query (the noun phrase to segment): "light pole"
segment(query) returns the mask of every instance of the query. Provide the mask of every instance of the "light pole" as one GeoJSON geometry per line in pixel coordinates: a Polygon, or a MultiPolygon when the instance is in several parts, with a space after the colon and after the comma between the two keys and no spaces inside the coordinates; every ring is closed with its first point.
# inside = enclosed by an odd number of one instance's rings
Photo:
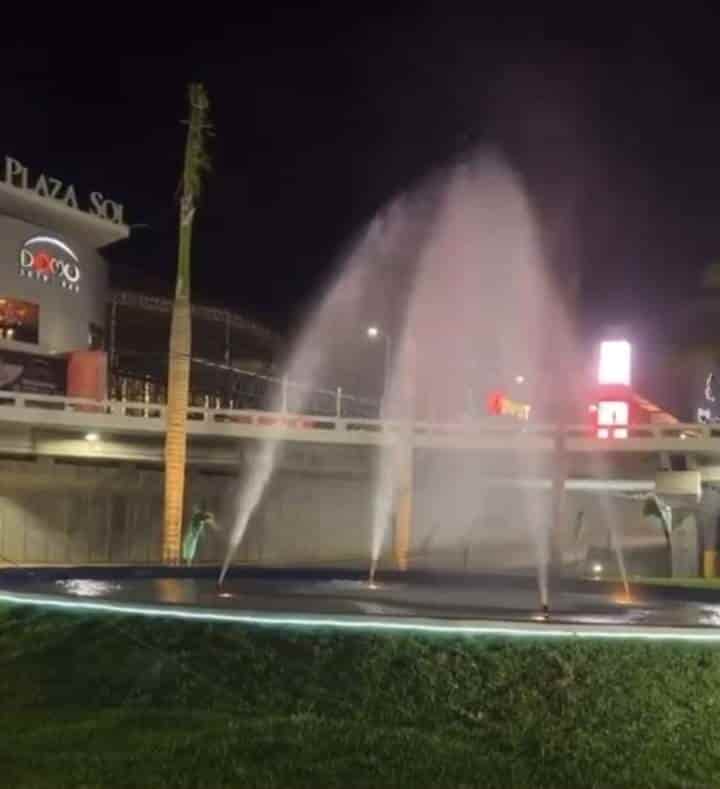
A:
{"type": "Polygon", "coordinates": [[[367,335],[372,341],[381,338],[385,341],[384,377],[381,402],[380,415],[382,419],[385,415],[386,400],[388,393],[391,363],[391,348],[392,344],[390,336],[374,324],[367,329],[367,335]]]}

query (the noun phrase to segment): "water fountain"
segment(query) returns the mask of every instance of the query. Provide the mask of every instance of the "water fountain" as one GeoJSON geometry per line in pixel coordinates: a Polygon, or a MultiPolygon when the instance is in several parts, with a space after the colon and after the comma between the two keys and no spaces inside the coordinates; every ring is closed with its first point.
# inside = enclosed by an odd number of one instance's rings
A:
{"type": "MultiPolygon", "coordinates": [[[[343,266],[316,307],[309,311],[311,315],[284,364],[285,379],[294,382],[303,382],[303,386],[295,386],[288,392],[276,391],[264,405],[273,412],[305,413],[310,395],[326,380],[335,384],[338,367],[347,364],[348,347],[352,350],[358,339],[359,327],[363,327],[377,302],[376,270],[371,262],[387,260],[398,245],[405,245],[413,231],[407,224],[400,200],[384,215],[372,223],[367,231],[354,245],[343,266]]],[[[260,441],[258,450],[238,488],[235,505],[235,518],[230,532],[228,548],[219,579],[219,585],[223,583],[231,561],[244,537],[249,521],[265,493],[277,463],[282,437],[281,432],[277,439],[260,441]]]]}
{"type": "MultiPolygon", "coordinates": [[[[483,421],[487,450],[418,446],[418,423],[441,423],[449,433],[468,416],[468,402],[476,409],[457,434],[478,429],[486,403],[467,396],[507,387],[513,381],[523,388],[522,403],[549,403],[572,383],[574,328],[563,307],[560,288],[542,251],[548,247],[520,180],[501,156],[486,152],[437,174],[386,208],[356,243],[313,311],[284,368],[292,388],[276,392],[265,406],[288,416],[306,411],[311,390],[336,384],[338,368],[355,365],[367,324],[381,319],[394,339],[386,389],[382,446],[375,451],[373,495],[363,544],[362,568],[248,568],[235,590],[216,589],[215,567],[174,567],[14,568],[1,574],[0,598],[6,602],[117,612],[298,627],[325,626],[487,634],[528,631],[528,620],[548,620],[555,530],[564,519],[559,454],[532,451],[533,440],[517,442],[517,423],[505,434],[500,416],[483,421]],[[485,574],[463,585],[454,571],[415,572],[402,583],[388,582],[368,600],[386,560],[384,549],[393,515],[400,508],[413,464],[414,544],[432,547],[433,557],[464,553],[467,571],[473,534],[480,537],[481,549],[471,553],[485,574]],[[497,569],[505,573],[500,580],[489,578],[497,569]]],[[[635,603],[620,609],[600,585],[578,581],[553,598],[554,637],[562,630],[576,639],[576,627],[599,626],[609,635],[607,624],[645,625],[706,624],[708,611],[697,606],[704,598],[689,589],[672,598],[663,590],[635,590],[635,603]],[[641,606],[642,596],[663,606],[641,606]]],[[[283,428],[279,424],[271,439],[260,441],[236,495],[234,523],[219,579],[221,586],[254,512],[268,493],[282,452],[283,428]]],[[[606,519],[627,596],[629,587],[619,531],[610,517],[606,519]]],[[[537,421],[562,423],[564,416],[540,411],[537,421]]],[[[607,479],[609,469],[600,469],[590,475],[607,479]]]]}
{"type": "MultiPolygon", "coordinates": [[[[612,509],[610,499],[602,496],[598,498],[601,520],[606,528],[611,550],[614,553],[624,592],[624,599],[626,603],[632,600],[624,553],[619,526],[616,521],[617,515],[612,509]]],[[[611,470],[606,459],[601,456],[595,456],[590,459],[590,468],[594,476],[600,479],[611,477],[611,470]]]]}
{"type": "Polygon", "coordinates": [[[631,597],[623,550],[617,534],[616,525],[611,517],[608,521],[608,526],[612,548],[615,554],[623,586],[625,596],[625,600],[630,601],[631,597]]]}
{"type": "MultiPolygon", "coordinates": [[[[374,580],[404,469],[412,455],[412,423],[417,418],[453,422],[462,419],[468,385],[481,393],[502,387],[522,373],[529,399],[546,398],[557,382],[546,360],[572,346],[573,334],[544,258],[541,233],[522,185],[502,156],[486,151],[435,176],[383,212],[347,258],[325,297],[319,301],[285,368],[292,380],[303,374],[313,383],[330,374],[339,356],[353,354],[358,335],[382,301],[393,328],[393,351],[385,393],[387,441],[377,455],[370,544],[370,583],[374,580]],[[468,380],[469,361],[473,362],[473,380],[468,380]],[[391,271],[391,287],[381,274],[391,271]]],[[[267,487],[277,460],[278,441],[263,442],[237,499],[237,514],[221,576],[222,581],[252,515],[267,487]]],[[[446,507],[445,542],[453,542],[461,520],[470,521],[477,503],[479,479],[494,472],[492,458],[468,458],[470,483],[465,490],[438,491],[429,495],[452,496],[446,507]]],[[[548,555],[544,508],[536,494],[520,492],[526,525],[515,526],[532,530],[541,606],[548,606],[548,555]]],[[[548,461],[511,454],[509,475],[547,478],[551,471],[548,461]]],[[[302,397],[291,410],[302,411],[302,397]]]]}

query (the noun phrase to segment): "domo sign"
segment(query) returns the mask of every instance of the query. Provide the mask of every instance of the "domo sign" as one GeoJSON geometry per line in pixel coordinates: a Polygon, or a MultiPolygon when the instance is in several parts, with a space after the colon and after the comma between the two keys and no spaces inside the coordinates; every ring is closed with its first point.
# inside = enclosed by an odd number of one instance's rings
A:
{"type": "Polygon", "coordinates": [[[19,272],[21,276],[47,283],[56,285],[71,292],[79,292],[81,279],[81,272],[77,255],[67,244],[51,236],[34,236],[26,241],[21,248],[19,258],[19,272]]]}

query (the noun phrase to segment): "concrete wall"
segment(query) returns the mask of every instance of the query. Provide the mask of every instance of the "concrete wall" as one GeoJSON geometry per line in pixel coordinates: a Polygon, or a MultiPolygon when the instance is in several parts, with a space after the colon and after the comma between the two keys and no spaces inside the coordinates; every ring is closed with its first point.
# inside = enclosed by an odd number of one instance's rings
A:
{"type": "MultiPolygon", "coordinates": [[[[159,562],[161,555],[161,537],[163,481],[160,469],[139,469],[126,465],[114,467],[55,462],[4,460],[0,462],[0,562],[35,563],[92,563],[159,562]]],[[[280,465],[236,555],[236,560],[278,564],[298,562],[319,563],[359,559],[369,554],[370,451],[364,448],[324,447],[320,450],[310,447],[290,447],[280,459],[280,465]]],[[[233,501],[242,481],[243,469],[252,459],[252,453],[238,463],[238,473],[191,471],[188,479],[187,518],[194,503],[202,502],[217,515],[219,531],[209,533],[199,546],[198,561],[219,562],[224,558],[228,533],[233,524],[233,501]]]]}
{"type": "Polygon", "coordinates": [[[158,471],[139,471],[17,461],[5,461],[0,464],[0,555],[3,562],[67,563],[155,561],[159,555],[162,495],[161,476],[158,471]]]}
{"type": "MultiPolygon", "coordinates": [[[[0,559],[19,563],[158,562],[161,556],[162,472],[158,469],[76,464],[46,461],[0,460],[0,559]]],[[[287,446],[259,509],[252,519],[235,560],[275,564],[366,563],[370,548],[374,448],[298,444],[287,446]]],[[[479,459],[453,452],[416,457],[414,520],[410,550],[413,565],[500,571],[511,569],[534,571],[539,556],[538,537],[551,521],[550,495],[489,484],[488,470],[479,459]]],[[[631,573],[669,572],[669,556],[661,528],[642,514],[643,502],[588,494],[570,494],[563,527],[553,533],[567,565],[603,557],[609,575],[614,573],[609,526],[615,527],[624,547],[631,573]]],[[[254,462],[251,444],[238,459],[238,472],[190,470],[186,518],[193,503],[204,502],[217,516],[220,529],[200,543],[199,561],[221,562],[233,522],[234,500],[246,469],[254,462]]],[[[385,562],[392,554],[392,533],[389,528],[384,548],[385,562]]]]}
{"type": "MultiPolygon", "coordinates": [[[[535,474],[550,479],[552,468],[541,465],[551,460],[504,453],[500,466],[497,454],[455,451],[451,452],[426,451],[416,453],[415,497],[412,551],[421,563],[438,563],[487,571],[532,570],[547,551],[542,536],[553,522],[551,493],[518,485],[535,474]]],[[[572,492],[566,495],[563,523],[552,530],[555,547],[566,565],[576,566],[600,556],[609,573],[617,574],[610,533],[617,534],[624,551],[629,572],[640,574],[669,572],[669,554],[663,531],[657,523],[643,515],[643,501],[593,493],[572,492]]]]}
{"type": "Polygon", "coordinates": [[[82,238],[71,238],[59,235],[50,228],[41,227],[6,216],[0,216],[0,298],[7,297],[33,302],[39,305],[39,343],[37,347],[9,343],[7,347],[17,346],[30,350],[64,352],[87,348],[89,325],[91,321],[104,329],[106,321],[107,284],[107,264],[97,252],[84,244],[82,238]],[[43,282],[20,275],[20,252],[23,245],[28,239],[39,234],[49,235],[68,244],[78,257],[78,265],[81,275],[78,292],[70,292],[53,281],[43,282]]]}

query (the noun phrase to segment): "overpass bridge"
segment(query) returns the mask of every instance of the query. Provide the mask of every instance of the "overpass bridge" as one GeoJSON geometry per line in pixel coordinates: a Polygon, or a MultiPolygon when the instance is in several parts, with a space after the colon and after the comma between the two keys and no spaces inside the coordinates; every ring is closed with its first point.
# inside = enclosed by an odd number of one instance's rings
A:
{"type": "MultiPolygon", "coordinates": [[[[237,469],[241,454],[250,458],[259,441],[277,441],[292,447],[307,447],[306,457],[323,449],[330,463],[314,463],[317,467],[343,466],[341,447],[364,449],[393,445],[401,434],[417,452],[463,452],[492,456],[496,475],[511,471],[516,484],[519,476],[519,459],[526,458],[528,469],[551,466],[559,450],[566,455],[567,489],[632,491],[653,491],[657,479],[667,495],[681,494],[681,488],[694,485],[699,499],[701,482],[720,482],[720,424],[648,424],[618,429],[607,438],[598,438],[591,426],[534,424],[496,417],[456,424],[416,422],[408,426],[397,421],[249,410],[189,407],[188,411],[189,463],[191,467],[237,469]]],[[[16,457],[162,465],[166,417],[164,405],[122,401],[101,401],[2,391],[0,395],[0,457],[16,457]]],[[[549,486],[550,479],[527,479],[527,486],[549,486]]],[[[304,454],[296,448],[287,455],[298,458],[304,454]]]]}
{"type": "MultiPolygon", "coordinates": [[[[415,422],[409,428],[412,444],[419,449],[476,450],[499,452],[518,451],[537,453],[556,452],[560,441],[569,455],[672,455],[695,458],[702,466],[720,461],[720,424],[647,424],[616,429],[608,438],[598,438],[592,426],[536,424],[494,417],[454,424],[415,422]]],[[[157,459],[147,439],[157,439],[165,434],[165,405],[122,401],[102,401],[0,391],[0,453],[44,454],[61,453],[112,457],[117,441],[145,440],[139,447],[137,456],[152,461],[157,459]],[[89,434],[99,440],[85,440],[89,434]]],[[[407,436],[408,426],[397,421],[249,410],[188,407],[188,434],[191,444],[208,439],[222,441],[273,440],[288,442],[365,446],[381,446],[393,443],[401,431],[407,436]]]]}
{"type": "MultiPolygon", "coordinates": [[[[373,457],[377,448],[409,438],[415,453],[417,494],[412,540],[422,542],[436,528],[436,510],[453,511],[458,533],[477,515],[489,487],[551,489],[559,457],[564,459],[563,485],[573,496],[573,504],[595,520],[606,518],[598,501],[588,503],[588,493],[605,492],[618,501],[618,520],[626,519],[627,508],[642,509],[636,500],[656,493],[679,510],[697,509],[709,486],[720,481],[720,427],[709,424],[644,424],[603,440],[588,426],[522,423],[497,417],[462,424],[414,423],[323,415],[190,407],[188,413],[190,500],[203,496],[219,509],[230,498],[242,467],[250,465],[263,440],[284,444],[272,492],[250,531],[243,559],[294,556],[305,562],[300,532],[318,561],[340,555],[355,556],[367,544],[368,502],[372,500],[373,457]],[[269,523],[278,531],[268,538],[269,523]]],[[[142,402],[98,401],[0,391],[0,554],[24,561],[150,561],[156,558],[161,520],[165,406],[142,402]],[[56,520],[61,525],[62,537],[46,525],[56,520]],[[103,537],[94,542],[97,522],[103,523],[103,537]]],[[[720,514],[720,493],[712,504],[711,520],[720,514]]]]}

